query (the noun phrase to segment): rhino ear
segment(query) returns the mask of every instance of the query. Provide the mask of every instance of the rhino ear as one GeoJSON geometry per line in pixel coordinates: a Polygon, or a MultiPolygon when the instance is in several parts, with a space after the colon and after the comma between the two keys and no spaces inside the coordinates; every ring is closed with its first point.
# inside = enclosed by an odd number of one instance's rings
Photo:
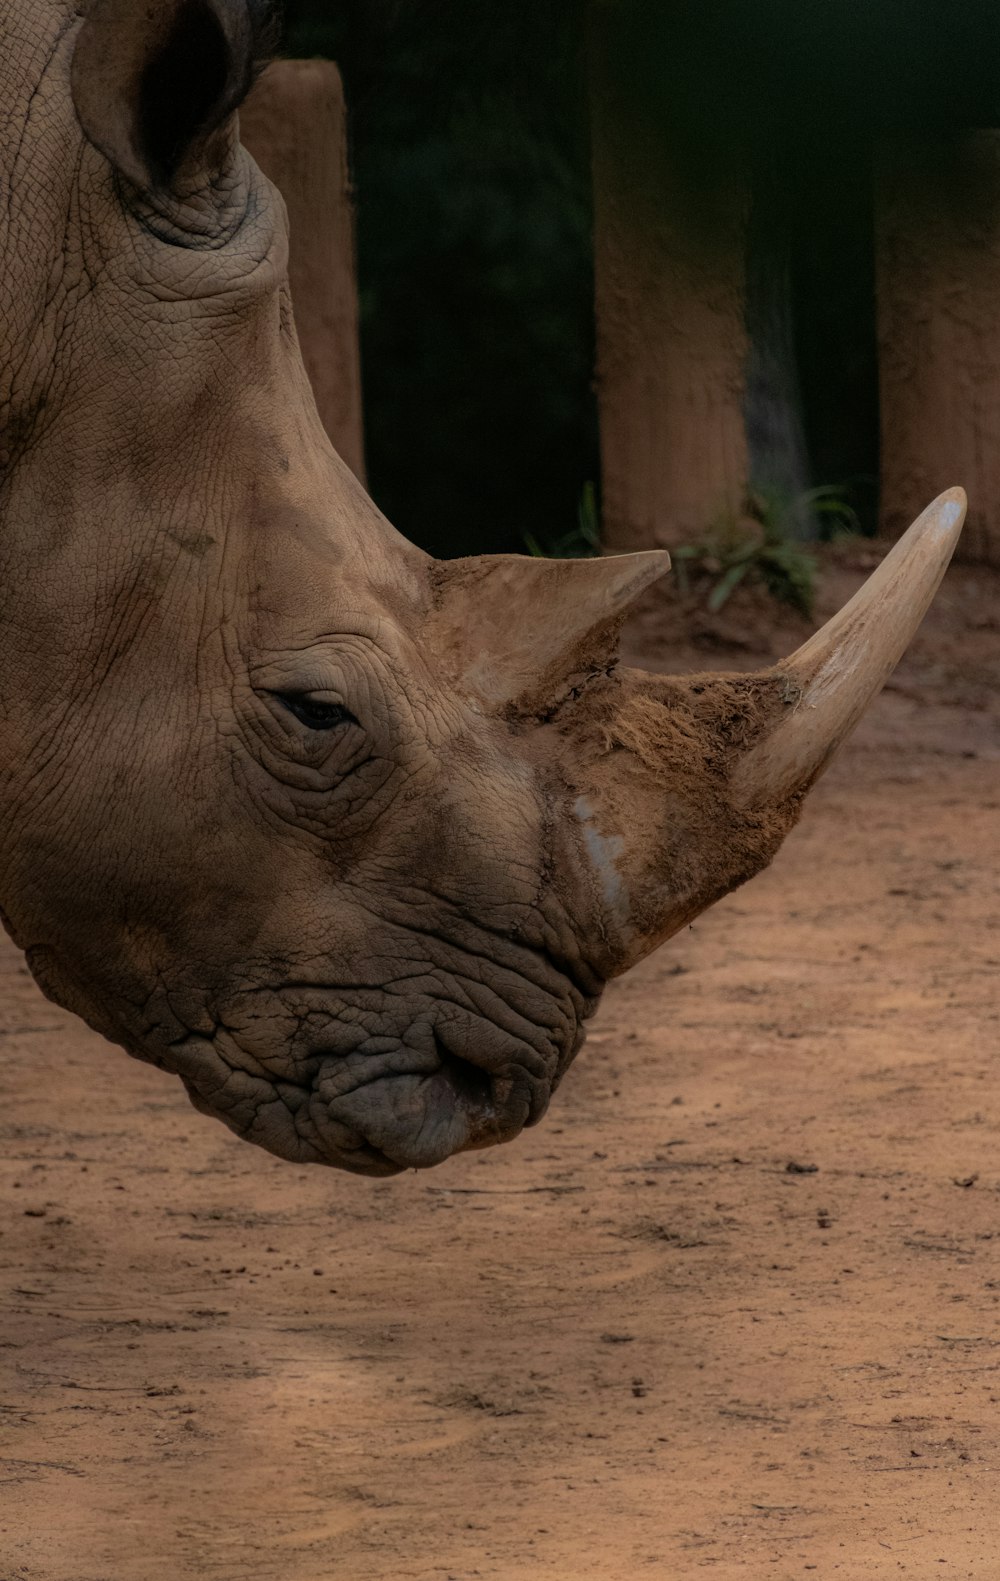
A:
{"type": "Polygon", "coordinates": [[[459,689],[492,711],[528,711],[547,706],[579,680],[613,663],[625,612],[644,589],[670,569],[670,557],[665,551],[651,551],[612,557],[581,560],[554,560],[515,556],[487,556],[437,563],[434,568],[436,598],[428,633],[429,646],[459,689]]]}
{"type": "Polygon", "coordinates": [[[258,0],[91,0],[76,44],[72,67],[72,91],[78,118],[87,137],[129,181],[145,193],[169,192],[183,171],[211,176],[226,156],[225,129],[277,40],[277,8],[258,0]]]}

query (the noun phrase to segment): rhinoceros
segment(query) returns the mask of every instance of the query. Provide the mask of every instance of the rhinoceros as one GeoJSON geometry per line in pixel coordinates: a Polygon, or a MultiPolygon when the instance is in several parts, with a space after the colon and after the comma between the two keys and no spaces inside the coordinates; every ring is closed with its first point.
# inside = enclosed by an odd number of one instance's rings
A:
{"type": "Polygon", "coordinates": [[[6,925],[45,993],[133,1055],[180,1076],[197,1108],[280,1157],[382,1176],[510,1139],[541,1118],[606,984],[768,862],[797,818],[804,795],[902,652],[938,584],[961,524],[964,498],[954,489],[924,514],[847,608],[791,658],[760,674],[662,678],[618,665],[618,634],[629,604],[669,566],[663,551],[571,562],[502,555],[438,563],[396,534],[334,452],[321,427],[301,361],[287,285],[287,227],[281,199],[239,144],[237,108],[273,43],[273,14],[260,0],[5,0],[2,19],[0,474],[0,900],[6,925]]]}

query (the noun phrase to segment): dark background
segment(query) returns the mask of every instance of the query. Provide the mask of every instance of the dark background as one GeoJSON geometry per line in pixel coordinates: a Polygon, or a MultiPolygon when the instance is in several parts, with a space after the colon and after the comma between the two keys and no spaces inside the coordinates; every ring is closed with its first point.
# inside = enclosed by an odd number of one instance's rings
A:
{"type": "MultiPolygon", "coordinates": [[[[348,94],[356,187],[367,449],[372,494],[401,531],[439,555],[525,548],[525,533],[549,548],[573,531],[584,487],[599,476],[594,392],[593,268],[583,0],[289,0],[285,54],[330,56],[340,64],[348,94]]],[[[885,133],[1000,122],[1000,7],[988,0],[762,0],[754,7],[735,0],[597,0],[620,12],[620,67],[639,112],[701,155],[706,182],[716,161],[742,149],[756,173],[752,234],[760,270],[781,259],[788,270],[811,483],[844,485],[869,529],[877,508],[878,426],[871,179],[875,143],[885,133]]]]}

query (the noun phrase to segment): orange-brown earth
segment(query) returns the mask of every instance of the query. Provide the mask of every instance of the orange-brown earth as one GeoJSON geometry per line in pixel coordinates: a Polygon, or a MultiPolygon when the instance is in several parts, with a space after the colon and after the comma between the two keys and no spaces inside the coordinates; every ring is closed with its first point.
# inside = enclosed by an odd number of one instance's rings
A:
{"type": "MultiPolygon", "coordinates": [[[[191,1111],[178,1083],[127,1059],[42,1000],[10,946],[0,955],[0,1288],[0,1578],[4,1581],[382,1581],[731,1577],[998,1577],[1000,1559],[1000,582],[956,570],[904,667],[822,786],[774,866],[610,990],[588,1043],[542,1126],[511,1146],[383,1184],[277,1162],[191,1111]]],[[[662,603],[639,620],[635,640],[663,664],[742,666],[799,635],[791,624],[774,636],[749,598],[684,626],[698,646],[669,647],[662,603]]],[[[831,564],[823,588],[828,608],[861,580],[856,549],[831,564]]]]}

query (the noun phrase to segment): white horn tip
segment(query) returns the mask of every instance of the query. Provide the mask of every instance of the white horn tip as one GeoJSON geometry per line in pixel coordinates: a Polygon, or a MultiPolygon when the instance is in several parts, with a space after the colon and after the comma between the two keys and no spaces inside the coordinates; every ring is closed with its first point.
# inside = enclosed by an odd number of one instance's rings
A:
{"type": "Polygon", "coordinates": [[[942,493],[919,517],[911,529],[915,536],[929,530],[934,531],[944,537],[952,536],[956,538],[964,522],[968,505],[967,495],[962,487],[954,487],[942,493]]]}

